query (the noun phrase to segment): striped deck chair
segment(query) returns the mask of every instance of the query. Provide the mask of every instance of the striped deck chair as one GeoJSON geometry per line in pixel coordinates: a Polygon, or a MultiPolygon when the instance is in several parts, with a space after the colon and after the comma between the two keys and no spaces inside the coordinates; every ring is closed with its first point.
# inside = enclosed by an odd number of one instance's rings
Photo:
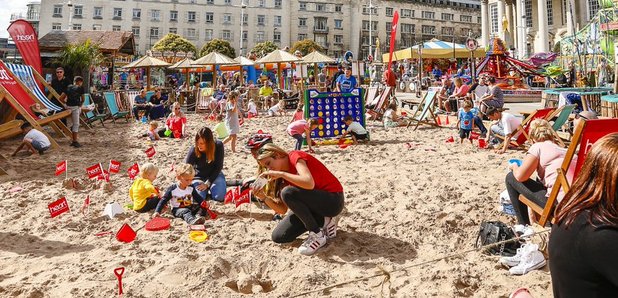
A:
{"type": "MultiPolygon", "coordinates": [[[[524,145],[529,138],[529,134],[528,133],[530,124],[533,120],[538,119],[542,119],[549,120],[554,114],[556,108],[552,107],[553,108],[546,108],[537,110],[532,113],[525,119],[521,123],[516,129],[513,133],[514,140],[512,139],[510,140],[509,145],[516,147],[520,149],[524,149],[524,145]]],[[[493,135],[495,136],[503,141],[497,148],[504,146],[509,146],[504,144],[504,137],[497,135],[493,135]]]]}
{"type": "Polygon", "coordinates": [[[109,111],[113,121],[115,124],[115,120],[119,118],[124,118],[128,122],[130,116],[130,112],[128,111],[120,111],[117,104],[116,99],[116,93],[114,92],[104,92],[104,97],[109,111]]]}
{"type": "Polygon", "coordinates": [[[413,130],[416,130],[420,124],[427,124],[433,126],[439,126],[436,120],[436,117],[433,111],[434,102],[436,98],[438,91],[430,89],[425,95],[418,108],[410,119],[407,126],[408,128],[414,121],[416,124],[413,130]]]}
{"type": "MultiPolygon", "coordinates": [[[[5,64],[11,71],[36,97],[46,108],[53,112],[59,112],[64,110],[64,108],[57,105],[47,98],[37,84],[37,81],[34,76],[34,71],[31,66],[27,65],[21,65],[17,64],[5,63],[5,64]]],[[[51,86],[45,86],[49,89],[51,89],[51,86]]]]}
{"type": "Polygon", "coordinates": [[[211,98],[214,92],[214,88],[201,88],[196,105],[195,111],[199,113],[199,112],[206,111],[210,109],[209,104],[211,100],[211,98]]]}
{"type": "MultiPolygon", "coordinates": [[[[87,124],[91,124],[96,121],[100,121],[103,127],[104,125],[104,121],[107,117],[108,115],[107,113],[103,114],[99,114],[95,103],[95,109],[91,111],[83,110],[82,111],[84,119],[87,124]]],[[[83,106],[88,106],[92,104],[91,98],[90,94],[85,94],[84,97],[84,101],[83,106]]]]}
{"type": "Polygon", "coordinates": [[[545,224],[552,220],[555,208],[560,196],[567,193],[571,187],[566,175],[572,173],[575,180],[585,160],[586,155],[594,143],[601,138],[612,133],[618,132],[618,119],[612,119],[582,120],[575,129],[572,141],[569,146],[560,168],[557,169],[557,178],[555,183],[549,193],[548,199],[543,207],[522,195],[520,195],[519,200],[526,205],[533,211],[541,216],[538,222],[540,226],[545,226],[545,224]],[[577,153],[577,160],[574,168],[570,171],[573,158],[577,153]]]}
{"type": "Polygon", "coordinates": [[[390,101],[390,96],[392,92],[392,87],[388,86],[386,86],[377,98],[377,100],[375,104],[372,108],[367,110],[367,112],[371,117],[373,120],[377,120],[379,121],[386,110],[387,107],[390,101]]]}

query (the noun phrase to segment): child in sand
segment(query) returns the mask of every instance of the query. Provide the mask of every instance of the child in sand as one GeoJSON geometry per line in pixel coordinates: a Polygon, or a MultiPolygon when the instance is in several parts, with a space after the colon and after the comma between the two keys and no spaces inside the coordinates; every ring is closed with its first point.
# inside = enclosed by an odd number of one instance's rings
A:
{"type": "Polygon", "coordinates": [[[223,140],[229,136],[229,134],[226,126],[224,121],[223,120],[223,115],[216,115],[217,123],[213,128],[212,131],[217,135],[217,139],[222,140],[223,140]]]}
{"type": "Polygon", "coordinates": [[[268,111],[268,116],[272,117],[277,115],[278,114],[280,116],[284,115],[285,111],[285,101],[283,100],[279,100],[279,102],[275,105],[272,106],[268,111]]]}
{"type": "Polygon", "coordinates": [[[231,91],[228,96],[228,102],[226,105],[226,126],[230,135],[222,142],[225,144],[231,141],[231,148],[232,152],[236,153],[236,147],[237,135],[239,132],[239,128],[240,124],[239,119],[239,111],[237,101],[240,94],[236,91],[231,91]]]}
{"type": "Polygon", "coordinates": [[[407,125],[407,121],[401,118],[397,113],[397,104],[395,103],[391,103],[386,111],[383,116],[384,120],[384,127],[387,128],[394,127],[405,126],[407,125]]]}
{"type": "Polygon", "coordinates": [[[351,135],[354,144],[358,144],[357,140],[366,140],[368,136],[368,133],[366,129],[358,122],[354,121],[353,117],[348,115],[344,119],[344,123],[346,124],[347,128],[346,132],[342,135],[341,136],[342,139],[348,135],[351,135]]]}
{"type": "Polygon", "coordinates": [[[159,124],[157,121],[151,121],[149,124],[149,128],[148,132],[145,135],[143,135],[148,137],[150,141],[155,141],[160,139],[157,128],[158,128],[159,124]]]}
{"type": "Polygon", "coordinates": [[[169,202],[171,209],[171,213],[178,218],[183,218],[188,224],[203,224],[206,220],[199,214],[204,214],[201,208],[201,206],[203,199],[196,190],[191,185],[193,179],[195,175],[195,171],[191,165],[182,162],[181,164],[177,165],[175,171],[177,182],[169,187],[156,207],[153,217],[158,217],[166,204],[169,202]]]}
{"type": "Polygon", "coordinates": [[[258,112],[257,107],[253,99],[250,99],[247,106],[248,110],[248,117],[256,117],[258,116],[258,112]]]}
{"type": "Polygon", "coordinates": [[[311,131],[317,128],[319,124],[318,120],[315,118],[313,118],[308,121],[302,120],[294,121],[288,125],[287,130],[288,134],[293,137],[297,141],[295,146],[295,150],[301,150],[303,141],[306,138],[309,153],[314,153],[314,150],[312,148],[311,131]],[[305,137],[302,135],[305,134],[305,137]]]}
{"type": "Polygon", "coordinates": [[[151,163],[146,163],[140,167],[141,171],[139,175],[134,181],[129,191],[129,195],[133,203],[133,210],[142,213],[154,209],[160,201],[158,189],[154,187],[152,183],[156,179],[158,172],[157,166],[151,163]]]}
{"type": "Polygon", "coordinates": [[[464,139],[468,138],[472,144],[472,139],[470,139],[470,133],[474,128],[474,119],[475,115],[472,109],[473,106],[471,101],[465,100],[463,106],[463,107],[459,109],[458,114],[458,120],[456,126],[459,127],[460,143],[463,143],[464,139]]]}
{"type": "Polygon", "coordinates": [[[304,119],[303,105],[299,104],[290,122],[291,123],[295,121],[302,120],[304,119]]]}
{"type": "Polygon", "coordinates": [[[37,153],[37,152],[41,155],[51,147],[51,143],[45,134],[35,129],[27,122],[26,122],[21,125],[21,129],[25,134],[24,138],[22,142],[14,152],[11,156],[15,156],[22,148],[26,147],[27,150],[33,154],[37,153]]]}

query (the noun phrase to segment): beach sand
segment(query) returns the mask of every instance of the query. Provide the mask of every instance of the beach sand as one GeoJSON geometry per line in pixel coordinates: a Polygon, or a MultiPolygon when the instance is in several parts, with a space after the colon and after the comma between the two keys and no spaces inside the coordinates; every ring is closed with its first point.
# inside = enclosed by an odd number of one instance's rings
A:
{"type": "MultiPolygon", "coordinates": [[[[126,267],[123,280],[125,297],[236,297],[245,294],[254,297],[288,297],[340,283],[345,283],[330,289],[309,293],[308,297],[328,296],[339,297],[506,297],[516,288],[526,286],[537,297],[551,297],[551,282],[547,267],[520,277],[512,276],[496,262],[499,258],[472,251],[449,259],[430,261],[473,249],[480,223],[484,220],[500,220],[513,224],[515,219],[502,214],[497,210],[499,193],[503,190],[508,158],[523,158],[524,152],[511,151],[504,155],[478,149],[467,143],[459,145],[456,129],[421,128],[416,131],[399,128],[386,130],[370,123],[372,142],[342,149],[337,146],[318,146],[316,155],[341,181],[345,191],[346,209],[341,220],[337,237],[312,257],[298,255],[297,248],[305,236],[288,245],[275,244],[269,239],[275,224],[272,211],[246,204],[236,208],[232,205],[213,204],[219,218],[205,222],[209,239],[201,244],[189,241],[187,223],[173,218],[170,230],[157,232],[139,231],[135,241],[128,244],[117,241],[113,235],[97,237],[97,233],[118,230],[124,222],[136,229],[141,229],[153,213],[137,214],[129,210],[113,219],[101,215],[107,202],[127,203],[131,182],[127,174],[128,166],[148,161],[144,152],[150,143],[136,136],[146,131],[146,125],[121,122],[80,132],[82,148],[76,149],[68,146],[68,141],[60,139],[61,149],[30,157],[21,155],[7,159],[8,176],[0,177],[0,225],[0,297],[113,297],[117,292],[117,283],[113,268],[126,267]],[[87,180],[85,168],[100,162],[105,168],[111,158],[122,162],[121,173],[111,175],[111,184],[87,180]],[[55,163],[68,159],[69,178],[77,178],[82,190],[63,187],[64,175],[54,177],[55,163]],[[72,211],[51,219],[47,207],[48,203],[65,196],[72,211]],[[79,209],[88,194],[92,201],[87,215],[80,214],[79,209]],[[380,274],[382,270],[390,272],[390,279],[380,276],[359,280],[380,274]],[[445,143],[449,136],[454,136],[456,143],[445,143]]],[[[206,124],[200,115],[189,115],[189,138],[161,140],[155,143],[157,154],[150,160],[161,168],[155,184],[164,189],[175,181],[170,171],[171,164],[182,162],[196,130],[206,124]]],[[[273,134],[275,143],[287,149],[293,148],[294,140],[284,133],[291,114],[285,117],[256,118],[244,122],[239,136],[240,148],[250,135],[260,129],[273,134]]],[[[232,154],[227,145],[224,172],[228,179],[254,175],[256,163],[247,151],[232,154]]],[[[1,141],[0,152],[7,158],[18,143],[18,139],[1,141]]]]}

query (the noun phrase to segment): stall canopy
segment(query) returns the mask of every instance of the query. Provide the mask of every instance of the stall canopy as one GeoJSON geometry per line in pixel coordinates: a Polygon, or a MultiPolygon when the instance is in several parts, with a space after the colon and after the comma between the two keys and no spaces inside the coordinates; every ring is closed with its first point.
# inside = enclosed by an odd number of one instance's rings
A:
{"type": "MultiPolygon", "coordinates": [[[[432,58],[436,59],[441,58],[466,58],[470,57],[470,52],[464,45],[446,41],[442,41],[437,39],[433,39],[423,43],[422,54],[422,58],[432,58]]],[[[400,60],[414,58],[419,58],[418,45],[412,47],[393,52],[393,60],[400,60]]],[[[475,57],[485,57],[485,49],[479,48],[473,52],[475,57]]],[[[388,61],[389,57],[388,52],[382,55],[382,61],[388,61]]]]}

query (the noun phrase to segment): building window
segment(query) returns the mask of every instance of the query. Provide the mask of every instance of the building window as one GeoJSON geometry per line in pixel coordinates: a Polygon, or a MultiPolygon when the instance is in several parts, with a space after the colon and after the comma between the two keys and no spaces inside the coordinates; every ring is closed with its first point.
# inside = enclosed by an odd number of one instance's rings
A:
{"type": "Polygon", "coordinates": [[[342,12],[342,5],[340,4],[336,4],[335,7],[335,12],[342,12]]]}
{"type": "Polygon", "coordinates": [[[562,25],[565,25],[567,22],[566,16],[567,14],[567,0],[563,0],[561,1],[562,15],[562,25]]]}
{"type": "Polygon", "coordinates": [[[93,24],[92,30],[97,31],[102,29],[102,25],[100,24],[93,24]]]}
{"type": "Polygon", "coordinates": [[[75,5],[77,6],[74,6],[73,15],[74,18],[82,18],[83,12],[83,6],[79,5],[75,5]]]}
{"type": "MultiPolygon", "coordinates": [[[[369,6],[367,5],[363,5],[362,13],[368,15],[370,13],[369,8],[369,6]]],[[[374,5],[374,7],[372,7],[371,12],[373,15],[377,15],[377,9],[374,5]]]]}
{"type": "Polygon", "coordinates": [[[205,40],[208,41],[212,40],[213,38],[213,29],[206,29],[205,32],[205,40]]]}
{"type": "Polygon", "coordinates": [[[327,22],[328,18],[320,17],[315,17],[314,20],[314,30],[321,31],[328,31],[328,29],[327,22]]]}
{"type": "Polygon", "coordinates": [[[339,20],[335,19],[334,22],[335,29],[343,29],[342,24],[342,20],[339,20]]]}
{"type": "MultiPolygon", "coordinates": [[[[401,32],[404,33],[414,33],[415,31],[415,24],[411,24],[403,23],[401,25],[401,32]]],[[[388,28],[389,30],[391,29],[389,28],[388,28]]]]}
{"type": "Polygon", "coordinates": [[[122,8],[114,8],[113,11],[113,19],[121,19],[122,17],[122,8]]]}
{"type": "Polygon", "coordinates": [[[387,22],[385,23],[386,27],[386,32],[391,32],[392,28],[392,22],[387,22]]]}
{"type": "Polygon", "coordinates": [[[553,9],[552,0],[547,0],[547,21],[549,26],[553,25],[553,9]]]}
{"type": "Polygon", "coordinates": [[[306,10],[306,4],[308,3],[304,2],[299,2],[299,10],[306,10]]]}
{"type": "MultiPolygon", "coordinates": [[[[365,20],[363,20],[362,23],[362,30],[365,31],[369,31],[369,21],[365,20]]],[[[378,26],[378,21],[372,21],[372,31],[376,31],[378,26]]],[[[390,25],[388,28],[388,32],[392,31],[391,30],[390,25]]]]}
{"type": "Polygon", "coordinates": [[[343,44],[343,35],[334,35],[334,44],[343,44]]]}
{"type": "Polygon", "coordinates": [[[207,4],[214,4],[214,0],[207,0],[206,3],[207,4]]]}
{"type": "Polygon", "coordinates": [[[231,2],[233,1],[229,0],[225,0],[224,4],[225,3],[227,5],[231,5],[231,2]]]}
{"type": "Polygon", "coordinates": [[[121,31],[121,26],[119,25],[113,25],[112,27],[112,31],[121,31]]]}
{"type": "Polygon", "coordinates": [[[427,19],[434,19],[435,17],[435,12],[425,11],[423,11],[422,14],[422,18],[427,19]]]}
{"type": "Polygon", "coordinates": [[[303,33],[299,33],[298,36],[298,41],[301,41],[307,39],[307,34],[303,33]]]}
{"type": "Polygon", "coordinates": [[[72,30],[79,31],[82,29],[82,25],[80,24],[73,24],[72,29],[72,30]]]}
{"type": "Polygon", "coordinates": [[[246,30],[242,32],[242,38],[243,42],[247,42],[248,40],[248,30],[247,32],[246,30]]]}
{"type": "Polygon", "coordinates": [[[135,37],[139,37],[140,35],[140,27],[138,26],[133,26],[132,28],[132,32],[134,36],[135,37]]]}
{"type": "Polygon", "coordinates": [[[274,42],[279,43],[281,42],[281,33],[278,31],[274,31],[273,34],[273,38],[274,42]]]}
{"type": "MultiPolygon", "coordinates": [[[[391,17],[393,16],[394,12],[394,11],[392,7],[386,7],[386,16],[391,17]]],[[[402,13],[403,15],[403,12],[402,13]]]]}
{"type": "Polygon", "coordinates": [[[141,9],[133,9],[132,12],[132,19],[135,20],[139,20],[141,17],[141,9]]]}
{"type": "Polygon", "coordinates": [[[93,14],[93,18],[96,19],[101,19],[102,17],[102,12],[103,8],[101,7],[94,7],[93,14]]]}
{"type": "Polygon", "coordinates": [[[178,18],[178,11],[170,11],[170,21],[173,22],[177,22],[178,18]]]}
{"type": "Polygon", "coordinates": [[[321,12],[323,12],[327,9],[325,9],[325,5],[324,4],[316,3],[316,11],[321,12]]]}
{"type": "Polygon", "coordinates": [[[259,42],[258,43],[266,41],[265,40],[265,36],[264,31],[257,31],[255,37],[255,42],[259,42]]]}
{"type": "Polygon", "coordinates": [[[274,26],[277,27],[281,27],[282,23],[282,17],[280,16],[274,16],[274,26]]]}
{"type": "Polygon", "coordinates": [[[61,23],[52,23],[52,29],[53,31],[57,31],[62,30],[62,27],[61,23]]]}
{"type": "MultiPolygon", "coordinates": [[[[532,0],[525,0],[525,4],[524,2],[525,8],[525,13],[526,23],[526,27],[532,27],[532,0]]],[[[497,7],[496,10],[497,12],[497,7]]]]}
{"type": "Polygon", "coordinates": [[[422,28],[422,34],[432,35],[435,34],[435,26],[431,26],[423,25],[422,28]]]}
{"type": "Polygon", "coordinates": [[[62,17],[62,5],[54,5],[53,8],[53,17],[62,17]]]}
{"type": "Polygon", "coordinates": [[[454,28],[452,27],[442,27],[442,35],[449,36],[453,36],[454,32],[454,28]]]}
{"type": "Polygon", "coordinates": [[[597,13],[599,9],[599,1],[595,0],[589,0],[587,1],[588,5],[588,12],[589,14],[588,19],[592,19],[597,13]]]}
{"type": "Polygon", "coordinates": [[[214,14],[211,12],[206,12],[206,17],[205,15],[206,21],[206,23],[211,24],[215,23],[214,22],[214,14]]]}
{"type": "Polygon", "coordinates": [[[445,21],[452,21],[454,18],[454,14],[446,13],[442,13],[441,15],[441,19],[445,21]]]}
{"type": "MultiPolygon", "coordinates": [[[[412,16],[412,10],[408,9],[401,9],[401,15],[402,17],[411,18],[412,16]]],[[[392,12],[391,13],[392,15],[392,12]]]]}
{"type": "Polygon", "coordinates": [[[257,25],[260,26],[264,26],[265,24],[265,15],[257,15],[257,25]]]}
{"type": "Polygon", "coordinates": [[[194,28],[188,28],[186,34],[187,38],[190,39],[196,39],[197,37],[197,30],[194,28]]]}
{"type": "Polygon", "coordinates": [[[243,14],[242,17],[242,23],[243,25],[247,25],[248,23],[248,14],[243,14]]]}
{"type": "Polygon", "coordinates": [[[282,0],[275,0],[274,3],[274,7],[277,8],[281,8],[282,4],[282,0]]]}
{"type": "Polygon", "coordinates": [[[490,26],[490,32],[493,33],[498,33],[498,21],[499,23],[498,16],[498,6],[497,4],[493,4],[489,6],[490,14],[490,18],[491,22],[490,26]]]}
{"type": "Polygon", "coordinates": [[[228,13],[224,13],[226,14],[223,14],[223,24],[231,24],[232,22],[232,15],[228,13]]]}
{"type": "Polygon", "coordinates": [[[265,7],[265,0],[258,0],[258,6],[261,7],[265,7]]]}
{"type": "Polygon", "coordinates": [[[466,15],[460,15],[460,21],[462,22],[466,22],[471,23],[472,21],[472,16],[466,15]]]}
{"type": "Polygon", "coordinates": [[[177,28],[173,27],[171,28],[169,28],[168,32],[172,34],[177,34],[177,30],[178,32],[177,28]]]}
{"type": "Polygon", "coordinates": [[[300,18],[298,19],[299,21],[299,26],[304,27],[308,26],[306,24],[307,18],[300,18]]]}
{"type": "Polygon", "coordinates": [[[229,30],[222,30],[221,37],[222,39],[230,41],[231,39],[232,41],[232,32],[229,30]]]}
{"type": "Polygon", "coordinates": [[[159,10],[151,10],[151,21],[157,21],[157,22],[161,20],[161,11],[159,10]]]}
{"type": "Polygon", "coordinates": [[[150,36],[151,38],[155,37],[153,38],[158,38],[159,36],[159,28],[157,27],[151,27],[150,30],[150,36]]]}
{"type": "Polygon", "coordinates": [[[196,21],[196,12],[194,11],[189,11],[187,14],[187,21],[190,23],[195,23],[196,21]]]}

